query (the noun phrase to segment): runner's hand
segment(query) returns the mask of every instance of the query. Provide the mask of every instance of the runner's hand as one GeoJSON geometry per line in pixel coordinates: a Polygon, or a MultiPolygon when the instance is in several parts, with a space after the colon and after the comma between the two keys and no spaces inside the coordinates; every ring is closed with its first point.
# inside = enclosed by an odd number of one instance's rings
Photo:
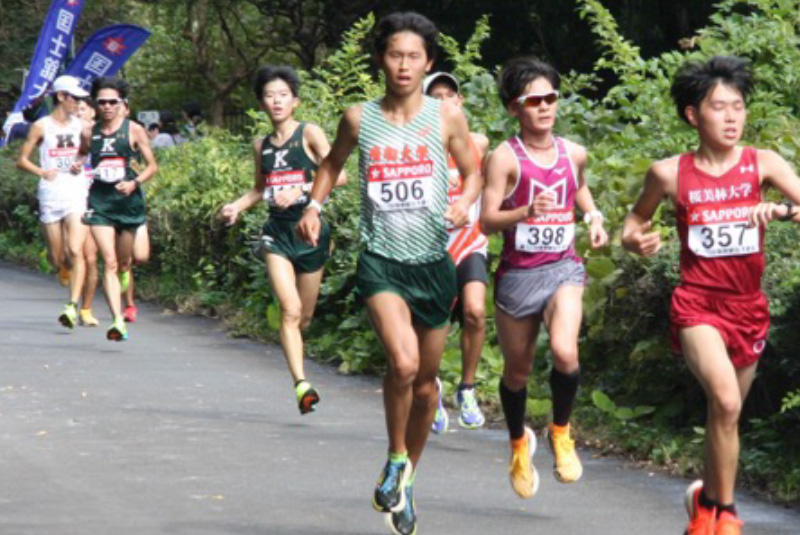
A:
{"type": "Polygon", "coordinates": [[[468,223],[468,211],[469,207],[464,207],[464,203],[460,198],[460,200],[448,206],[444,214],[444,218],[452,224],[454,228],[460,228],[464,226],[468,223]]]}
{"type": "Polygon", "coordinates": [[[233,203],[224,205],[219,213],[219,217],[229,226],[234,224],[238,217],[239,211],[233,203]]]}
{"type": "Polygon", "coordinates": [[[301,218],[296,227],[296,231],[304,242],[315,247],[318,245],[319,236],[321,225],[318,211],[314,207],[305,209],[301,218]]]}
{"type": "Polygon", "coordinates": [[[284,209],[294,204],[296,200],[300,198],[303,194],[302,188],[298,187],[293,187],[280,191],[275,194],[274,200],[277,207],[284,209]]]}
{"type": "Polygon", "coordinates": [[[598,218],[592,220],[589,228],[591,247],[594,249],[598,249],[608,244],[608,235],[604,228],[603,229],[602,219],[598,218]]]}
{"type": "Polygon", "coordinates": [[[748,217],[748,226],[753,227],[762,225],[765,226],[773,219],[777,219],[785,215],[784,208],[780,205],[770,202],[763,203],[759,203],[750,213],[748,217]]]}
{"type": "Polygon", "coordinates": [[[551,211],[555,208],[555,195],[551,191],[546,191],[534,197],[534,202],[529,206],[528,210],[527,217],[535,217],[551,211]]]}
{"type": "Polygon", "coordinates": [[[115,188],[118,192],[122,193],[126,196],[130,196],[138,187],[137,183],[133,180],[123,180],[116,184],[115,188]]]}
{"type": "Polygon", "coordinates": [[[70,173],[74,175],[78,175],[82,173],[84,167],[83,162],[75,161],[70,167],[70,173]]]}
{"type": "Polygon", "coordinates": [[[652,229],[652,221],[647,221],[634,233],[631,236],[628,248],[633,252],[642,256],[648,257],[652,256],[658,252],[662,246],[661,235],[659,231],[648,232],[652,229]]]}
{"type": "Polygon", "coordinates": [[[43,179],[47,181],[52,181],[56,179],[58,175],[58,171],[54,169],[50,169],[52,170],[46,170],[39,176],[43,179]]]}

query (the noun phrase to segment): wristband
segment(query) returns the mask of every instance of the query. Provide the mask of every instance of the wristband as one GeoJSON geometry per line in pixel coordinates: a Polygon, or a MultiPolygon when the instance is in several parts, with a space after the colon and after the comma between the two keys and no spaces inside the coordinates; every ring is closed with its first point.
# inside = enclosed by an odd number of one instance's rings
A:
{"type": "Polygon", "coordinates": [[[310,209],[316,209],[319,215],[322,211],[322,204],[317,201],[313,199],[310,199],[304,211],[310,209]]]}
{"type": "Polygon", "coordinates": [[[782,205],[786,207],[787,211],[786,215],[777,219],[780,221],[790,221],[794,216],[793,210],[794,206],[791,201],[783,201],[782,205]]]}
{"type": "Polygon", "coordinates": [[[598,210],[593,210],[584,214],[583,218],[584,224],[591,224],[594,219],[598,219],[602,222],[604,221],[604,217],[602,213],[598,210]]]}

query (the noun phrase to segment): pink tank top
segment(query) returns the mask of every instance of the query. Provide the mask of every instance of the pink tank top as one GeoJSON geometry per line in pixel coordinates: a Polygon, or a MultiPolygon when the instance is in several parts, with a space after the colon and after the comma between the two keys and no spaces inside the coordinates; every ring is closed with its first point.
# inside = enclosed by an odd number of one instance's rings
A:
{"type": "Polygon", "coordinates": [[[511,210],[532,204],[535,196],[547,191],[555,194],[556,209],[546,214],[526,219],[503,231],[504,242],[501,261],[497,276],[510,269],[533,268],[569,258],[579,261],[574,252],[575,221],[574,212],[574,200],[577,189],[577,175],[563,139],[556,137],[554,141],[557,151],[557,157],[551,166],[547,167],[537,164],[529,154],[518,136],[506,141],[517,159],[518,177],[513,191],[506,197],[501,205],[501,210],[511,210]]]}

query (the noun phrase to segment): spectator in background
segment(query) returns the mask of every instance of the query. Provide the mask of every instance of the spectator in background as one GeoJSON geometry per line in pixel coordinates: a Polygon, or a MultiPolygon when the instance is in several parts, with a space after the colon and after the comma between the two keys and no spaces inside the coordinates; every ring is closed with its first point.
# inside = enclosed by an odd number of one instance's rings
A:
{"type": "Polygon", "coordinates": [[[189,102],[184,104],[182,112],[185,123],[182,127],[182,134],[185,136],[186,140],[195,138],[202,134],[196,129],[203,121],[202,108],[197,102],[189,102]]]}

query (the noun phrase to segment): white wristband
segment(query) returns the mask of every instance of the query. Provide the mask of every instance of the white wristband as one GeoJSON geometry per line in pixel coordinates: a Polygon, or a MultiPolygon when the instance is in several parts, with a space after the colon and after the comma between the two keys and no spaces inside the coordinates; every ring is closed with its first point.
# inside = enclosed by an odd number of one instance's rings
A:
{"type": "Polygon", "coordinates": [[[304,211],[312,208],[317,210],[318,214],[321,214],[322,210],[322,204],[317,201],[313,199],[310,199],[304,211]]]}
{"type": "Polygon", "coordinates": [[[595,219],[599,219],[601,223],[604,221],[604,217],[602,213],[598,210],[592,210],[592,211],[585,213],[583,217],[584,223],[589,224],[595,219]]]}

